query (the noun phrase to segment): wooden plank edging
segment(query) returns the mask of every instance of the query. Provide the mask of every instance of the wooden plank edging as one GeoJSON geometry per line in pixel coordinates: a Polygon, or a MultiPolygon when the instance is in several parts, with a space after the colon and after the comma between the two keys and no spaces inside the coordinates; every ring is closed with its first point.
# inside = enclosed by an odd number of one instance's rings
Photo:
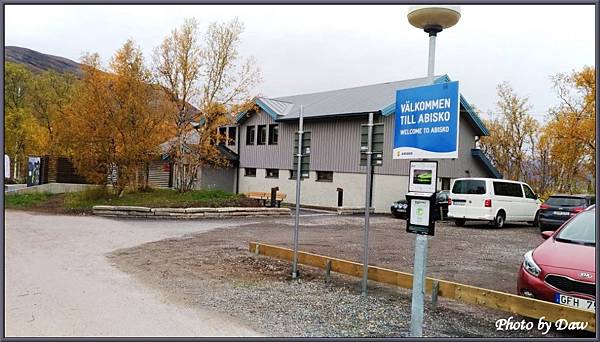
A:
{"type": "MultiPolygon", "coordinates": [[[[439,296],[488,307],[494,309],[536,319],[544,317],[546,321],[555,322],[560,319],[565,319],[570,322],[588,322],[587,331],[595,332],[596,317],[594,313],[558,304],[488,289],[427,277],[426,282],[426,293],[431,293],[434,280],[439,283],[439,296]]],[[[331,271],[362,278],[363,265],[360,263],[311,253],[298,251],[298,263],[306,265],[326,269],[327,261],[331,262],[331,271]]],[[[412,289],[412,274],[369,265],[368,270],[368,279],[409,289],[412,289]]],[[[293,259],[293,250],[286,248],[254,242],[249,242],[249,248],[251,252],[290,261],[293,259]]]]}

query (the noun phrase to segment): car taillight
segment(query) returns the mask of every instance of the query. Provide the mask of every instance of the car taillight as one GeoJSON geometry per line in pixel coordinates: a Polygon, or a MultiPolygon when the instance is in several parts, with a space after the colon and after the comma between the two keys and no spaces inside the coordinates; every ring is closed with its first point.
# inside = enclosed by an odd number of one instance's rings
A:
{"type": "Polygon", "coordinates": [[[492,200],[490,199],[486,199],[484,203],[484,206],[487,207],[492,207],[492,200]]]}
{"type": "Polygon", "coordinates": [[[545,204],[541,204],[540,207],[540,209],[546,209],[550,208],[550,205],[545,204]]]}
{"type": "Polygon", "coordinates": [[[448,201],[448,205],[452,205],[452,201],[449,197],[448,201]]]}
{"type": "Polygon", "coordinates": [[[571,213],[572,216],[577,215],[577,214],[585,209],[584,207],[577,207],[576,209],[575,207],[571,213]]]}

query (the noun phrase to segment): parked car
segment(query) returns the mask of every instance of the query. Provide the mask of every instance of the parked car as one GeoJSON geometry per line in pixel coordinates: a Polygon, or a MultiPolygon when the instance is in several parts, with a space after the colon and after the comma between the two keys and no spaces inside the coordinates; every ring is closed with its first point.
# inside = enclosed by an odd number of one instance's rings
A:
{"type": "Polygon", "coordinates": [[[517,291],[520,295],[570,306],[585,310],[595,311],[595,297],[596,293],[595,276],[595,248],[596,244],[595,207],[583,211],[572,217],[556,231],[545,231],[541,234],[546,240],[538,247],[526,253],[518,274],[517,291]]]}
{"type": "Polygon", "coordinates": [[[549,197],[545,202],[541,204],[539,211],[539,223],[540,231],[544,231],[555,230],[559,227],[571,217],[584,210],[591,205],[595,204],[595,195],[585,194],[577,195],[557,194],[549,197]]]}
{"type": "Polygon", "coordinates": [[[454,219],[456,226],[463,226],[467,220],[482,221],[488,221],[498,228],[503,227],[506,222],[524,221],[537,225],[537,214],[540,203],[538,197],[526,183],[515,181],[486,178],[460,178],[453,181],[448,203],[448,217],[454,219]]]}
{"type": "MultiPolygon", "coordinates": [[[[449,191],[445,190],[436,192],[436,208],[434,212],[434,220],[441,220],[440,211],[444,219],[448,217],[448,199],[449,191]]],[[[408,203],[406,199],[393,202],[390,209],[393,216],[397,218],[407,218],[407,213],[408,203]]]]}

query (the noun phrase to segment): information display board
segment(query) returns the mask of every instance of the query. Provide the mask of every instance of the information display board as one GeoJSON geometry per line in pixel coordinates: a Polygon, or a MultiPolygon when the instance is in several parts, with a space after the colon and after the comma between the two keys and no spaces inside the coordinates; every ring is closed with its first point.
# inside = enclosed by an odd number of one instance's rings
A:
{"type": "Polygon", "coordinates": [[[450,158],[458,158],[459,119],[460,99],[458,81],[454,81],[426,86],[397,90],[395,114],[396,115],[394,136],[393,159],[450,158]]]}
{"type": "Polygon", "coordinates": [[[406,231],[410,233],[433,236],[435,232],[434,209],[436,195],[432,193],[420,193],[410,192],[406,194],[408,205],[407,215],[408,214],[406,231]]]}
{"type": "Polygon", "coordinates": [[[409,192],[435,193],[437,190],[437,168],[438,164],[437,161],[410,161],[409,172],[409,192]]]}

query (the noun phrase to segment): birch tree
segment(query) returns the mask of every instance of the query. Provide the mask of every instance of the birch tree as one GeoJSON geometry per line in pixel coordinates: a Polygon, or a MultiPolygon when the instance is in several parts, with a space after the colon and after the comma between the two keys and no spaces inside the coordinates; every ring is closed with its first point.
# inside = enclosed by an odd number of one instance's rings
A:
{"type": "Polygon", "coordinates": [[[5,141],[4,139],[5,152],[11,159],[13,169],[11,173],[12,177],[20,179],[24,176],[23,172],[26,168],[27,153],[31,152],[34,143],[33,138],[35,129],[34,124],[34,119],[31,113],[31,107],[27,99],[28,95],[31,89],[34,76],[25,66],[7,62],[5,63],[4,86],[4,101],[5,99],[4,111],[5,119],[4,123],[5,141]]]}
{"type": "Polygon", "coordinates": [[[252,107],[250,91],[260,80],[260,73],[253,59],[243,59],[239,54],[240,37],[243,31],[243,25],[236,19],[226,23],[211,23],[203,39],[200,34],[197,21],[193,19],[186,19],[182,26],[172,31],[154,51],[154,71],[159,84],[166,90],[177,109],[171,115],[175,128],[175,138],[171,140],[170,154],[175,162],[176,187],[182,192],[192,189],[201,166],[219,167],[227,165],[228,161],[221,155],[215,142],[228,138],[219,136],[218,127],[231,123],[235,114],[252,107]]]}
{"type": "Polygon", "coordinates": [[[128,40],[115,54],[109,64],[109,72],[102,70],[98,54],[87,56],[83,62],[84,79],[81,88],[74,101],[68,123],[71,128],[69,135],[65,138],[69,143],[73,160],[78,171],[88,179],[102,183],[109,179],[117,195],[121,196],[127,185],[139,189],[147,186],[147,164],[159,155],[159,145],[172,133],[165,115],[174,109],[164,96],[164,92],[151,84],[151,72],[144,64],[144,59],[141,51],[132,40],[128,40]],[[117,177],[110,177],[116,169],[117,177]]]}
{"type": "Polygon", "coordinates": [[[526,180],[526,168],[535,144],[535,137],[540,124],[529,114],[530,107],[527,98],[518,96],[508,82],[504,82],[497,87],[498,100],[497,107],[500,115],[493,120],[488,120],[486,124],[491,134],[481,138],[480,142],[483,150],[506,179],[517,180],[526,180]]]}

